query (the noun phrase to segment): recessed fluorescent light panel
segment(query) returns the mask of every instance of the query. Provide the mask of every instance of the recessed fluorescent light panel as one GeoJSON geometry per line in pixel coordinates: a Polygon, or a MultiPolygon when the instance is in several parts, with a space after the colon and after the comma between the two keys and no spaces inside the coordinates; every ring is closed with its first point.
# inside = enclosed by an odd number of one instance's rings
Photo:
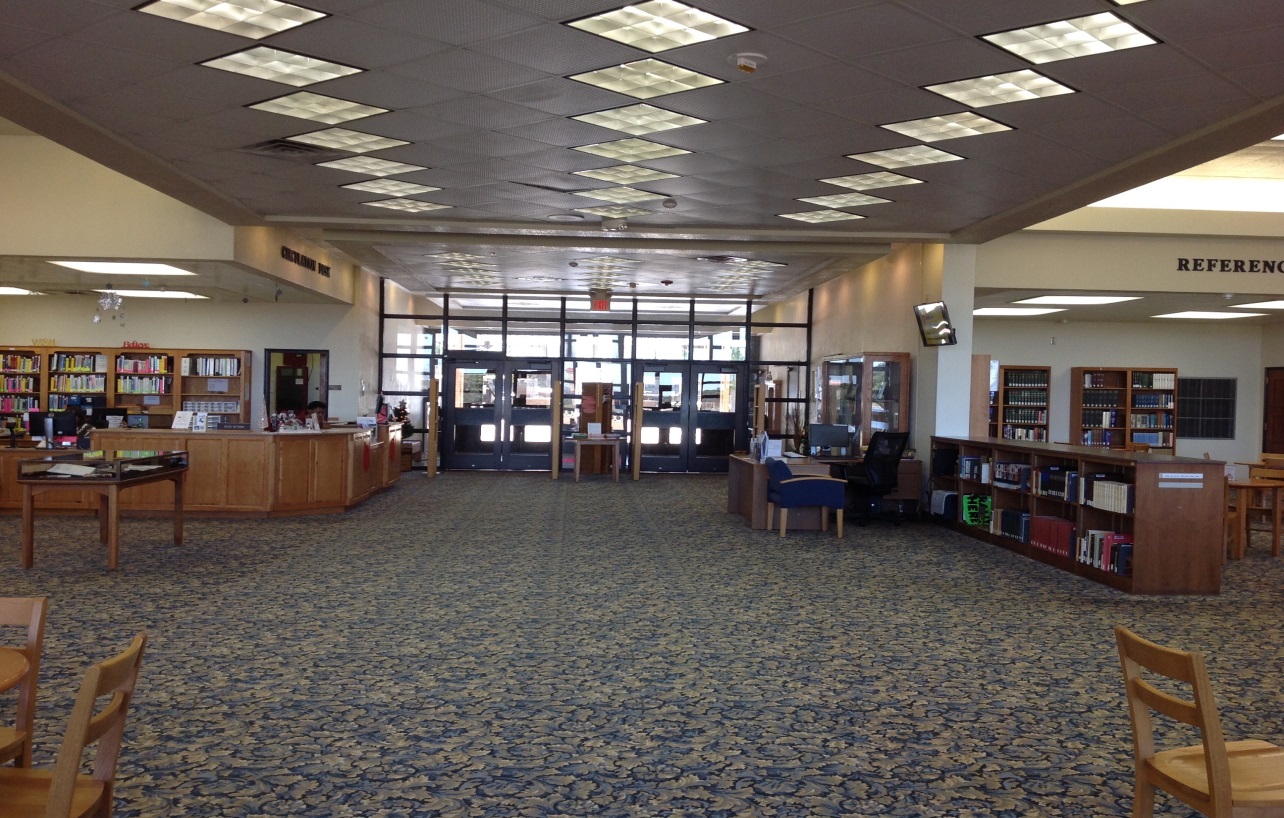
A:
{"type": "Polygon", "coordinates": [[[1089,305],[1102,305],[1137,300],[1142,297],[1130,296],[1084,296],[1062,295],[1048,295],[1015,301],[1014,304],[1041,305],[1072,306],[1089,305]]]}
{"type": "Polygon", "coordinates": [[[1166,318],[1212,320],[1231,319],[1249,317],[1259,317],[1265,315],[1264,313],[1234,313],[1207,311],[1185,311],[1173,313],[1151,316],[1155,318],[1166,318]]]}
{"type": "Polygon", "coordinates": [[[960,156],[924,145],[915,146],[848,155],[849,158],[886,168],[906,167],[963,160],[960,156]]]}
{"type": "Polygon", "coordinates": [[[643,263],[640,259],[610,256],[597,256],[595,257],[585,258],[575,260],[581,265],[592,268],[597,267],[623,265],[634,265],[643,263]]]}
{"type": "Polygon", "coordinates": [[[575,116],[570,118],[637,136],[705,123],[705,120],[669,111],[645,103],[575,116]]]}
{"type": "Polygon", "coordinates": [[[974,309],[973,316],[1006,317],[1031,317],[1064,311],[1063,309],[1047,308],[986,307],[974,309]]]}
{"type": "Polygon", "coordinates": [[[818,181],[855,190],[867,190],[900,185],[919,184],[922,180],[888,172],[875,172],[873,173],[826,178],[818,181]]]}
{"type": "Polygon", "coordinates": [[[415,171],[428,170],[424,167],[365,156],[355,156],[316,164],[317,166],[337,169],[379,177],[387,176],[415,171]]]}
{"type": "Polygon", "coordinates": [[[674,0],[649,0],[612,11],[568,23],[572,27],[638,48],[649,53],[657,53],[689,44],[708,41],[748,31],[746,27],[731,22],[674,0]]]}
{"type": "Polygon", "coordinates": [[[782,217],[809,223],[821,223],[864,218],[863,216],[834,210],[822,210],[784,214],[777,214],[782,217]]]}
{"type": "Polygon", "coordinates": [[[1031,69],[928,86],[925,89],[974,108],[1074,93],[1075,91],[1031,69]]]}
{"type": "Polygon", "coordinates": [[[1103,13],[988,35],[984,39],[1032,63],[1039,64],[1149,45],[1157,42],[1114,14],[1103,13]]]}
{"type": "Polygon", "coordinates": [[[191,276],[195,273],[162,263],[83,261],[52,261],[51,263],[64,267],[90,273],[110,275],[171,276],[191,276]]]}
{"type": "Polygon", "coordinates": [[[264,46],[257,46],[246,50],[201,63],[205,66],[234,73],[260,78],[297,87],[301,87],[344,76],[360,73],[360,69],[264,46]]]}
{"type": "Polygon", "coordinates": [[[1259,309],[1284,310],[1284,300],[1274,300],[1261,302],[1236,305],[1231,306],[1236,309],[1259,309]]]}
{"type": "Polygon", "coordinates": [[[832,208],[852,207],[890,202],[889,200],[860,193],[850,193],[848,194],[837,194],[826,196],[803,198],[797,200],[800,201],[832,208]]]}
{"type": "Polygon", "coordinates": [[[472,262],[487,261],[490,257],[476,254],[456,252],[449,252],[445,253],[427,254],[423,257],[436,259],[441,261],[472,262]]]}
{"type": "Polygon", "coordinates": [[[121,297],[136,298],[179,299],[191,299],[208,300],[207,296],[200,295],[189,292],[164,290],[120,290],[94,289],[95,292],[103,293],[112,292],[121,297]]]}
{"type": "Polygon", "coordinates": [[[32,291],[15,287],[0,286],[0,296],[11,295],[26,295],[39,294],[32,291]]]}
{"type": "Polygon", "coordinates": [[[932,142],[1011,130],[1010,127],[974,113],[964,112],[909,121],[881,125],[885,129],[926,142],[932,142]]]}
{"type": "Polygon", "coordinates": [[[624,206],[601,206],[603,207],[579,208],[576,211],[606,218],[627,218],[632,216],[647,215],[653,211],[624,206]]]}
{"type": "Polygon", "coordinates": [[[305,91],[295,93],[247,106],[253,109],[290,116],[321,123],[334,125],[386,112],[390,109],[371,106],[305,91]]]}
{"type": "Polygon", "coordinates": [[[287,140],[357,153],[365,153],[410,144],[406,141],[340,128],[329,129],[287,137],[287,140]]]}
{"type": "Polygon", "coordinates": [[[343,188],[397,197],[401,197],[440,190],[440,188],[391,179],[375,179],[339,186],[343,188]]]}
{"type": "Polygon", "coordinates": [[[649,59],[570,76],[574,80],[641,99],[648,99],[712,85],[723,84],[722,80],[655,59],[649,59]]]}
{"type": "Polygon", "coordinates": [[[365,205],[409,212],[420,212],[450,208],[450,206],[410,199],[400,198],[389,199],[361,203],[365,205]]]}
{"type": "Polygon", "coordinates": [[[574,174],[622,185],[627,185],[639,182],[648,182],[666,179],[679,178],[677,175],[654,170],[648,168],[632,165],[621,165],[604,168],[578,171],[574,174]]]}
{"type": "Polygon", "coordinates": [[[664,198],[662,194],[658,194],[627,187],[615,187],[595,190],[577,191],[574,195],[622,204],[638,202],[664,198]]]}
{"type": "Polygon", "coordinates": [[[275,0],[159,0],[136,7],[138,11],[182,22],[253,39],[259,39],[328,16],[323,13],[275,0]]]}
{"type": "Polygon", "coordinates": [[[590,144],[573,148],[576,150],[615,160],[632,162],[650,160],[686,154],[690,151],[641,139],[624,139],[610,142],[590,144]]]}

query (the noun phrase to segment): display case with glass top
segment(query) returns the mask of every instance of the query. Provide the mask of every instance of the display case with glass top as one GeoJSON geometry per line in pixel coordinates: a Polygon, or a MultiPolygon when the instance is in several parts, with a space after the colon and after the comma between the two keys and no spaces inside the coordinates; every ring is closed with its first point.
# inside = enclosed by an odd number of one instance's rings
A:
{"type": "Polygon", "coordinates": [[[105,482],[121,482],[136,478],[157,476],[170,472],[186,469],[188,465],[188,452],[181,451],[119,450],[115,451],[78,451],[22,460],[19,464],[19,480],[101,480],[105,482]]]}

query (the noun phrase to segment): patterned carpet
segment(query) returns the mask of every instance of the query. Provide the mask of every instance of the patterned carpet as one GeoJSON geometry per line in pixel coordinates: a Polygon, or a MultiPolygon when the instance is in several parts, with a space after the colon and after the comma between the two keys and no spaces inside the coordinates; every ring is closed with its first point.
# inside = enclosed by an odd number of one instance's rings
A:
{"type": "MultiPolygon", "coordinates": [[[[1229,736],[1283,739],[1281,609],[1284,567],[1259,545],[1227,570],[1222,596],[1207,598],[1133,598],[927,524],[849,526],[844,537],[800,531],[783,540],[725,512],[725,476],[647,476],[639,482],[549,480],[547,476],[449,473],[431,482],[418,473],[346,516],[252,522],[189,520],[186,547],[172,546],[166,520],[125,520],[120,572],[107,573],[92,519],[39,518],[35,569],[19,569],[17,517],[0,517],[0,594],[51,596],[37,762],[50,763],[84,663],[114,653],[140,628],[152,634],[119,775],[116,816],[1087,816],[1130,814],[1130,742],[1111,627],[1121,621],[1158,641],[1206,650],[1229,736]]],[[[1159,815],[1191,814],[1161,795],[1159,815]]]]}

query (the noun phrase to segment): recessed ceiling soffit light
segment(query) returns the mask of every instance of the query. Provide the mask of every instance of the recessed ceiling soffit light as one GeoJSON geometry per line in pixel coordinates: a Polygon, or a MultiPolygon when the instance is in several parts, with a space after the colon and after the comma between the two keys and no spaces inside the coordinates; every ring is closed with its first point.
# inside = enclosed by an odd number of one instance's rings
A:
{"type": "Polygon", "coordinates": [[[366,156],[356,156],[319,163],[316,166],[330,168],[379,177],[388,176],[416,171],[427,170],[425,167],[397,162],[366,156]]]}
{"type": "Polygon", "coordinates": [[[201,63],[201,65],[221,70],[300,87],[344,76],[361,73],[360,69],[265,46],[256,46],[251,48],[201,63]]]}
{"type": "Polygon", "coordinates": [[[1018,307],[986,307],[973,310],[973,316],[992,317],[1031,317],[1061,312],[1065,309],[1052,308],[1018,307]]]}
{"type": "Polygon", "coordinates": [[[1045,295],[1011,302],[1015,304],[1036,305],[1081,306],[1088,305],[1102,305],[1140,300],[1141,296],[1101,296],[1079,295],[1045,295]]]}
{"type": "Polygon", "coordinates": [[[360,154],[410,144],[408,141],[396,139],[340,128],[331,128],[285,138],[290,141],[321,146],[360,154]]]}
{"type": "Polygon", "coordinates": [[[899,148],[848,155],[849,158],[889,169],[955,161],[961,161],[963,157],[924,145],[899,148]]]}
{"type": "Polygon", "coordinates": [[[399,180],[381,178],[339,186],[343,188],[392,196],[401,197],[440,190],[440,188],[412,183],[399,180]]]}
{"type": "Polygon", "coordinates": [[[411,199],[399,198],[360,203],[364,205],[410,212],[420,212],[443,209],[447,209],[451,206],[411,199]]]}
{"type": "Polygon", "coordinates": [[[1092,55],[1154,44],[1158,42],[1111,12],[1097,14],[983,36],[983,39],[1033,63],[1038,64],[1092,55]]]}
{"type": "Polygon", "coordinates": [[[665,179],[680,178],[676,175],[634,165],[621,165],[610,167],[578,171],[574,174],[620,185],[627,185],[640,182],[656,181],[665,179]]]}
{"type": "Polygon", "coordinates": [[[641,99],[649,99],[703,87],[722,84],[722,80],[652,58],[640,61],[570,76],[569,79],[641,99]]]}
{"type": "Polygon", "coordinates": [[[1073,89],[1059,83],[1031,69],[1017,71],[928,86],[924,89],[973,108],[1075,93],[1073,89]]]}
{"type": "Polygon", "coordinates": [[[745,27],[674,0],[649,0],[568,23],[567,25],[605,38],[630,45],[650,53],[657,53],[698,42],[704,42],[748,31],[745,27]]]}
{"type": "Polygon", "coordinates": [[[628,187],[613,187],[594,190],[578,191],[574,195],[622,204],[652,200],[664,198],[662,194],[653,193],[628,187]]]}
{"type": "Polygon", "coordinates": [[[388,109],[358,103],[305,91],[301,91],[246,106],[252,109],[295,117],[325,124],[338,124],[388,112],[388,109]]]}
{"type": "Polygon", "coordinates": [[[156,0],[138,7],[137,11],[198,26],[254,39],[258,39],[326,17],[326,14],[276,0],[156,0]]]}
{"type": "Polygon", "coordinates": [[[1150,317],[1159,318],[1191,319],[1200,320],[1220,320],[1251,317],[1263,317],[1266,313],[1233,313],[1209,311],[1183,311],[1174,313],[1155,315],[1150,317]]]}
{"type": "Polygon", "coordinates": [[[707,121],[701,119],[670,111],[647,104],[641,103],[635,105],[578,115],[570,118],[575,120],[597,125],[637,136],[701,124],[707,121]]]}
{"type": "Polygon", "coordinates": [[[883,125],[882,128],[925,142],[933,142],[1011,130],[1009,126],[971,112],[957,113],[883,125]]]}
{"type": "Polygon", "coordinates": [[[575,147],[576,150],[615,160],[635,162],[669,157],[691,153],[690,151],[641,139],[625,139],[602,143],[597,143],[575,147]]]}
{"type": "Polygon", "coordinates": [[[815,197],[801,198],[797,200],[807,203],[820,205],[831,208],[852,207],[883,203],[887,203],[891,200],[885,199],[860,193],[849,193],[815,197]]]}
{"type": "Polygon", "coordinates": [[[818,180],[822,182],[856,190],[864,190],[911,184],[921,184],[922,180],[888,172],[875,172],[838,177],[832,177],[818,180]]]}
{"type": "MultiPolygon", "coordinates": [[[[187,299],[208,300],[207,296],[184,291],[177,291],[157,289],[153,290],[133,290],[117,289],[113,290],[101,289],[94,289],[96,293],[111,294],[119,298],[127,297],[132,298],[175,299],[187,299]]],[[[115,310],[120,308],[116,305],[115,310]]]]}
{"type": "Polygon", "coordinates": [[[827,209],[822,210],[782,214],[777,214],[781,217],[809,223],[821,223],[864,218],[860,215],[827,209]]]}
{"type": "Polygon", "coordinates": [[[195,273],[163,263],[135,262],[81,261],[51,261],[56,265],[84,272],[109,275],[172,276],[193,276],[195,273]]]}
{"type": "Polygon", "coordinates": [[[603,207],[577,208],[577,212],[581,212],[599,216],[608,219],[621,219],[630,217],[650,214],[652,211],[636,208],[624,206],[601,206],[603,207]]]}

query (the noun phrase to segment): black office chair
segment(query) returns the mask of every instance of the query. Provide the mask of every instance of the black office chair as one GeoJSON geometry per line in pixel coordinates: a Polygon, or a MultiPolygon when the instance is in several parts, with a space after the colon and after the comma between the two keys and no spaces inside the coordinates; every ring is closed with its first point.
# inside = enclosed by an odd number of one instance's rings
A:
{"type": "MultiPolygon", "coordinates": [[[[883,516],[884,497],[898,489],[898,476],[899,464],[908,442],[909,433],[877,431],[873,434],[861,463],[848,466],[844,470],[848,483],[848,507],[849,515],[863,525],[865,521],[883,516]]],[[[893,521],[899,524],[903,518],[902,506],[898,503],[893,521]]]]}

